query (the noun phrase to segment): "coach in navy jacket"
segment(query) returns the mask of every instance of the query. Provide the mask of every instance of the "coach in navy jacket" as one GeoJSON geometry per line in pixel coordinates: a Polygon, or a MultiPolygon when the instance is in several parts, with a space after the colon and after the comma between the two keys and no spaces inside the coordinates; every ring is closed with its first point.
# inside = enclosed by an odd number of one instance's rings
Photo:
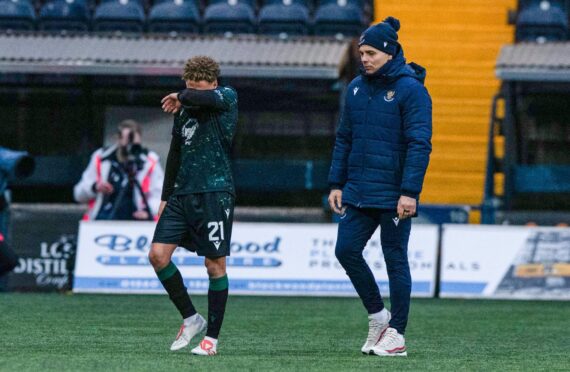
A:
{"type": "Polygon", "coordinates": [[[336,250],[337,258],[346,271],[369,313],[369,335],[361,352],[379,355],[407,355],[404,336],[409,310],[411,282],[407,253],[407,247],[411,226],[410,218],[416,215],[418,201],[428,164],[431,150],[432,118],[431,99],[424,85],[426,70],[415,63],[407,64],[397,34],[401,24],[397,19],[390,17],[382,22],[367,29],[360,38],[361,74],[350,83],[346,91],[345,104],[337,134],[329,177],[331,189],[329,200],[332,209],[341,215],[336,250]],[[362,251],[379,224],[381,228],[381,241],[389,278],[392,313],[385,308],[373,275],[362,256],[362,251]]]}

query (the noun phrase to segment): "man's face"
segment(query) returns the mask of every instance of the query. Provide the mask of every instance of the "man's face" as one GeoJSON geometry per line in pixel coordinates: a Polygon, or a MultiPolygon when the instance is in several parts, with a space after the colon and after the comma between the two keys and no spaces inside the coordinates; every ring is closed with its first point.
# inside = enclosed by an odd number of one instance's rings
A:
{"type": "Polygon", "coordinates": [[[187,89],[204,90],[211,90],[216,89],[218,85],[217,81],[211,82],[209,82],[205,80],[196,81],[192,80],[187,80],[185,81],[187,89]]]}
{"type": "Polygon", "coordinates": [[[376,72],[388,62],[392,59],[392,55],[383,52],[371,46],[367,45],[361,45],[359,49],[361,61],[365,69],[367,75],[373,74],[376,72]]]}
{"type": "MultiPolygon", "coordinates": [[[[119,139],[119,145],[122,147],[126,147],[129,142],[129,136],[131,132],[131,130],[127,128],[125,128],[120,132],[119,139]]],[[[141,137],[139,133],[135,132],[133,132],[133,141],[131,141],[135,144],[140,144],[141,142],[141,137]]]]}

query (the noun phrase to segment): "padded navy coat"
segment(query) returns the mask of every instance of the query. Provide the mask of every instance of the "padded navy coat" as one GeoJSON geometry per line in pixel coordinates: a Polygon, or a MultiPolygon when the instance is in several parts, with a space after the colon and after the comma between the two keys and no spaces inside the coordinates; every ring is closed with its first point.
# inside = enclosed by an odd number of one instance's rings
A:
{"type": "Polygon", "coordinates": [[[424,68],[413,63],[406,64],[402,51],[373,75],[368,76],[363,73],[352,81],[347,88],[344,108],[337,133],[329,179],[331,189],[343,189],[342,203],[364,208],[396,209],[399,198],[403,195],[419,199],[431,151],[432,119],[432,108],[431,99],[423,84],[426,74],[424,68]]]}

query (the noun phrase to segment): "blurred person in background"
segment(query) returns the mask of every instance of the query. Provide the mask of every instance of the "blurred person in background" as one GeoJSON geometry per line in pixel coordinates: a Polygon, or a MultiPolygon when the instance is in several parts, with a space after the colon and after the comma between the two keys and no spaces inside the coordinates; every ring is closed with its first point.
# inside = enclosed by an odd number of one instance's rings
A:
{"type": "Polygon", "coordinates": [[[411,229],[411,218],[416,216],[418,202],[431,152],[432,118],[431,99],[424,85],[426,73],[424,68],[414,63],[407,64],[397,34],[401,24],[397,19],[389,17],[382,22],[368,28],[360,37],[361,74],[350,83],[346,92],[345,105],[337,133],[329,179],[331,190],[328,200],[332,210],[340,215],[335,254],[352,282],[368,313],[369,334],[361,351],[365,354],[374,354],[382,356],[407,356],[404,335],[408,319],[411,290],[411,278],[408,257],[408,242],[411,229]],[[367,243],[380,224],[381,230],[381,243],[389,279],[391,312],[386,309],[374,277],[362,254],[367,243]]]}
{"type": "Polygon", "coordinates": [[[238,117],[238,102],[237,93],[232,87],[219,85],[220,66],[216,61],[206,56],[196,56],[187,61],[183,73],[186,89],[166,96],[162,99],[163,111],[174,114],[171,144],[168,154],[159,220],[156,227],[149,255],[149,259],[166,291],[183,319],[180,330],[170,349],[174,351],[186,347],[194,337],[206,329],[205,337],[191,352],[196,355],[211,356],[217,354],[218,338],[224,317],[228,296],[229,282],[226,270],[226,256],[230,256],[230,250],[235,194],[230,155],[238,117]],[[207,322],[196,310],[187,291],[181,273],[171,259],[174,252],[179,245],[205,258],[205,265],[209,280],[208,297],[208,317],[207,322]]]}
{"type": "Polygon", "coordinates": [[[0,291],[3,291],[5,287],[5,279],[4,275],[13,270],[18,265],[18,258],[14,251],[7,245],[8,216],[9,204],[8,191],[9,182],[14,180],[26,178],[33,174],[35,167],[35,160],[30,154],[24,151],[15,151],[0,146],[0,291]]]}
{"type": "Polygon", "coordinates": [[[88,203],[89,209],[83,220],[153,220],[158,213],[164,177],[164,173],[159,161],[158,155],[154,152],[142,147],[142,134],[140,126],[135,120],[125,120],[118,125],[117,139],[116,143],[108,147],[99,149],[94,152],[87,167],[83,173],[81,179],[74,187],[74,199],[80,203],[88,203]]]}
{"type": "Polygon", "coordinates": [[[1,280],[3,276],[13,270],[17,266],[18,262],[18,258],[14,251],[7,245],[5,234],[7,230],[7,223],[6,219],[5,212],[8,208],[8,203],[6,199],[2,190],[2,181],[3,183],[1,172],[0,173],[0,291],[2,291],[4,286],[1,280]]]}

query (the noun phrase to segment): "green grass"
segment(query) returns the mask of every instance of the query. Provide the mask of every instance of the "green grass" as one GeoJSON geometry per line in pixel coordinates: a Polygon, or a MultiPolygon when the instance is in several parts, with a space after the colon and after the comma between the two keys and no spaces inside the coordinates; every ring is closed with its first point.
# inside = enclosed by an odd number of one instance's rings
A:
{"type": "MultiPolygon", "coordinates": [[[[166,296],[156,296],[1,294],[0,302],[0,371],[181,371],[258,371],[281,370],[286,371],[415,370],[553,371],[570,369],[570,302],[532,302],[414,299],[406,336],[409,356],[405,358],[383,358],[361,355],[359,351],[367,332],[366,315],[359,300],[352,298],[308,298],[230,297],[217,356],[209,358],[191,356],[188,349],[174,353],[168,350],[180,324],[177,312],[166,296]]],[[[200,312],[205,313],[206,297],[196,296],[193,301],[200,312]]]]}

